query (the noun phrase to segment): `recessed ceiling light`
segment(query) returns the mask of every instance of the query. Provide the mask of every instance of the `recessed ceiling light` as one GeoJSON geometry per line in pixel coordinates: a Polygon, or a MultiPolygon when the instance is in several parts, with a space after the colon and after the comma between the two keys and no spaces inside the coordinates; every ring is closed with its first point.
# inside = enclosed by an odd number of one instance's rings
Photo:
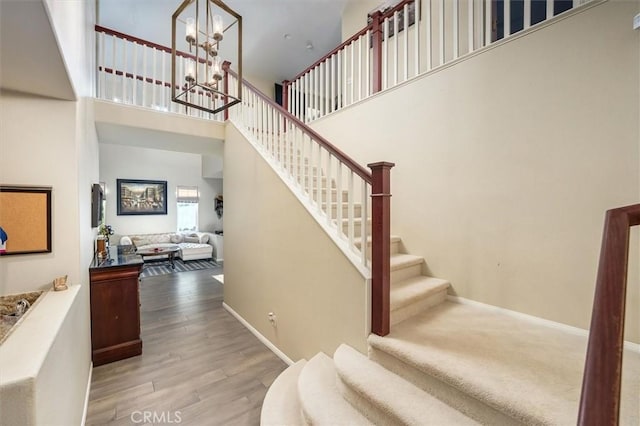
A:
{"type": "Polygon", "coordinates": [[[285,38],[283,39],[290,40],[292,38],[291,34],[287,33],[285,33],[283,37],[285,38]]]}
{"type": "Polygon", "coordinates": [[[309,40],[306,45],[306,49],[309,50],[313,50],[314,46],[313,45],[309,40]]]}

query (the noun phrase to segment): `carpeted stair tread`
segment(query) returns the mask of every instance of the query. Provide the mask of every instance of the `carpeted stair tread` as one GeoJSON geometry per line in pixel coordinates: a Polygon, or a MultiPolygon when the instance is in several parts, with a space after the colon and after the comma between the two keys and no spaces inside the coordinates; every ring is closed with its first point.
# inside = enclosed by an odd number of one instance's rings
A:
{"type": "MultiPolygon", "coordinates": [[[[391,365],[384,365],[419,386],[420,378],[406,372],[416,370],[433,377],[518,421],[528,424],[576,424],[587,337],[529,320],[515,317],[494,309],[449,302],[444,302],[395,326],[387,337],[369,335],[370,357],[376,361],[376,351],[381,351],[380,362],[386,358],[391,365]]],[[[624,366],[626,378],[623,382],[623,415],[621,425],[639,425],[640,353],[625,351],[624,366]]]]}
{"type": "Polygon", "coordinates": [[[349,346],[342,344],[336,351],[334,355],[334,364],[339,377],[346,389],[346,398],[374,423],[382,425],[474,425],[479,424],[471,419],[376,363],[370,360],[349,346]]]}
{"type": "Polygon", "coordinates": [[[354,426],[359,425],[372,425],[367,419],[342,398],[336,383],[336,373],[332,359],[323,353],[319,353],[308,361],[302,370],[298,382],[298,394],[304,419],[308,425],[354,426]]]}
{"type": "Polygon", "coordinates": [[[298,425],[302,424],[302,420],[297,386],[299,377],[302,370],[306,363],[306,360],[300,360],[283,371],[270,386],[264,399],[261,411],[260,422],[261,426],[298,425]]]}
{"type": "Polygon", "coordinates": [[[396,253],[391,256],[390,263],[390,270],[393,271],[424,263],[424,258],[422,257],[409,254],[401,253],[396,253]]]}
{"type": "Polygon", "coordinates": [[[411,278],[392,284],[391,288],[390,299],[391,310],[393,311],[428,297],[438,292],[445,291],[451,285],[448,281],[438,278],[420,275],[416,277],[411,278]]]}

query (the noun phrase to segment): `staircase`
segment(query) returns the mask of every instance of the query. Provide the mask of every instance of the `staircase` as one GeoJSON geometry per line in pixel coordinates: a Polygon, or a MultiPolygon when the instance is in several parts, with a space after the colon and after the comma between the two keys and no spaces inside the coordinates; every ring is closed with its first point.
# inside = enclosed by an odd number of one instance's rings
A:
{"type": "MultiPolygon", "coordinates": [[[[425,275],[425,258],[405,252],[400,235],[389,237],[390,255],[390,333],[384,336],[372,334],[368,337],[368,357],[342,343],[330,359],[324,352],[293,364],[274,381],[264,400],[261,418],[262,425],[450,425],[483,424],[571,425],[577,423],[588,336],[583,331],[502,309],[449,297],[450,285],[446,280],[425,275]]],[[[271,124],[283,121],[281,116],[265,120],[261,117],[264,131],[252,131],[250,126],[243,132],[292,190],[298,194],[306,208],[339,244],[345,239],[353,243],[344,254],[355,252],[366,269],[371,265],[371,223],[366,184],[361,192],[344,189],[343,175],[313,147],[306,147],[287,135],[292,130],[271,124]]],[[[624,352],[620,425],[640,425],[640,350],[627,348],[624,352]]],[[[244,109],[233,118],[239,126],[256,121],[255,117],[246,117],[247,111],[265,109],[245,94],[244,109]]]]}
{"type": "MultiPolygon", "coordinates": [[[[345,344],[341,345],[331,358],[321,352],[308,361],[301,360],[284,371],[269,389],[262,408],[261,425],[461,425],[474,424],[501,425],[508,424],[571,425],[576,423],[587,339],[580,333],[486,306],[467,305],[446,300],[436,293],[423,299],[432,299],[435,305],[396,324],[389,335],[382,337],[370,334],[368,358],[345,344]]],[[[624,359],[620,425],[640,425],[640,352],[625,350],[624,359]]],[[[404,288],[394,286],[393,293],[404,288]]]]}

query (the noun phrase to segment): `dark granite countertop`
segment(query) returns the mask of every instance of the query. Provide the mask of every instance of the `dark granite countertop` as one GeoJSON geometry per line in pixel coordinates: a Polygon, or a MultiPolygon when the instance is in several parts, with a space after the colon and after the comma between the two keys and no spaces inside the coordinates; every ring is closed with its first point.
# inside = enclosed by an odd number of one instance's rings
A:
{"type": "Polygon", "coordinates": [[[143,264],[142,257],[136,254],[134,245],[119,245],[117,246],[109,246],[108,255],[106,258],[102,258],[95,255],[89,269],[98,269],[116,267],[127,266],[139,264],[143,264]]]}

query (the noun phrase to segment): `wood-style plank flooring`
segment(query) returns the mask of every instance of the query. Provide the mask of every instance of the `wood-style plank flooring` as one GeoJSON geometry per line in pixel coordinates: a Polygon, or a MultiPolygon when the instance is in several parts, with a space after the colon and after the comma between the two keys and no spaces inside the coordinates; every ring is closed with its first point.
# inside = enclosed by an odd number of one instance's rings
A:
{"type": "Polygon", "coordinates": [[[87,425],[140,425],[155,424],[206,425],[258,425],[262,403],[267,389],[278,374],[286,368],[286,364],[278,358],[222,307],[223,286],[211,277],[222,272],[220,268],[199,271],[185,272],[141,279],[140,288],[143,355],[93,368],[93,373],[87,419],[87,425]]]}

